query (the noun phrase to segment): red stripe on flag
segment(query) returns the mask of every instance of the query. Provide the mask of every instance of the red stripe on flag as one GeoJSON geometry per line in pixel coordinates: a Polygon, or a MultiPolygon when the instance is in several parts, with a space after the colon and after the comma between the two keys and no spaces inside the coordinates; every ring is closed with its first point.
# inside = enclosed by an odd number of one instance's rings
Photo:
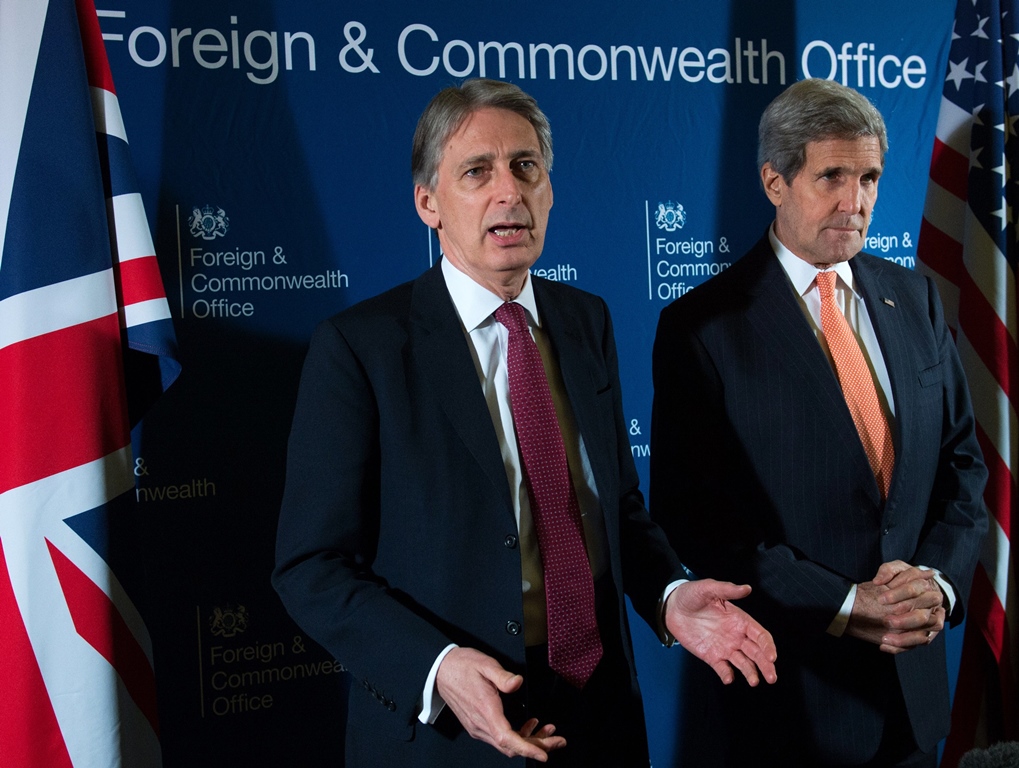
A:
{"type": "Polygon", "coordinates": [[[967,200],[967,187],[969,167],[969,159],[951,147],[936,138],[933,150],[930,171],[930,180],[962,200],[967,200]]]}
{"type": "Polygon", "coordinates": [[[116,606],[102,590],[68,558],[47,539],[47,545],[76,630],[81,637],[109,662],[122,679],[129,694],[158,735],[155,676],[148,658],[130,630],[116,606]]]}
{"type": "Polygon", "coordinates": [[[4,382],[5,396],[0,397],[0,454],[4,459],[0,466],[0,493],[100,458],[129,444],[130,438],[122,365],[120,328],[117,313],[0,348],[0,381],[4,382]]]}
{"type": "Polygon", "coordinates": [[[1004,392],[1012,399],[1012,373],[1019,370],[1019,351],[1014,340],[990,304],[967,272],[963,280],[958,283],[960,291],[959,308],[959,325],[971,345],[1004,392]]]}
{"type": "Polygon", "coordinates": [[[977,423],[976,434],[989,474],[988,482],[983,495],[986,506],[991,514],[995,518],[1009,540],[1011,536],[1011,520],[1009,512],[1013,507],[1013,500],[1017,498],[1017,488],[1008,466],[1002,459],[996,447],[987,436],[981,424],[977,423]]]}
{"type": "Polygon", "coordinates": [[[982,630],[985,641],[990,648],[996,660],[1000,661],[1002,654],[1004,636],[1007,625],[1004,610],[995,592],[989,577],[983,565],[978,565],[974,577],[968,607],[970,619],[975,619],[982,630]]]}
{"type": "Polygon", "coordinates": [[[947,768],[957,766],[961,756],[976,743],[982,714],[975,703],[991,701],[1001,708],[1000,719],[1004,731],[995,738],[1014,740],[1019,738],[1019,712],[1017,712],[1015,682],[1010,678],[1011,662],[1011,640],[1005,613],[982,564],[976,570],[970,597],[958,681],[952,713],[952,723],[941,766],[947,768]],[[999,689],[991,694],[988,688],[996,678],[999,689]],[[986,667],[993,664],[996,674],[987,674],[986,667]]]}
{"type": "Polygon", "coordinates": [[[76,0],[76,8],[81,35],[89,84],[93,87],[101,88],[112,93],[116,93],[103,41],[95,7],[93,0],[76,0]]]}
{"type": "Polygon", "coordinates": [[[947,280],[958,285],[962,279],[965,272],[962,262],[963,249],[961,244],[924,218],[921,222],[920,237],[918,247],[918,258],[925,264],[947,280]]]}
{"type": "Polygon", "coordinates": [[[161,275],[156,257],[154,255],[134,259],[119,263],[115,271],[118,278],[118,290],[121,295],[121,305],[125,306],[144,301],[165,298],[161,275]]]}
{"type": "Polygon", "coordinates": [[[4,649],[0,655],[0,743],[3,753],[2,764],[22,768],[71,768],[72,764],[54,712],[15,597],[5,559],[2,542],[0,542],[0,648],[4,649]]]}

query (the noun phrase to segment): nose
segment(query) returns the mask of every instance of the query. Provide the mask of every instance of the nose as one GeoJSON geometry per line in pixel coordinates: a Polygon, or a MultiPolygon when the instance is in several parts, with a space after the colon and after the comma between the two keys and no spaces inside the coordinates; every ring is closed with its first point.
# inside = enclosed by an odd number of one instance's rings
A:
{"type": "Polygon", "coordinates": [[[857,214],[863,209],[863,187],[859,180],[851,180],[844,184],[840,192],[838,204],[838,208],[839,212],[850,214],[857,214]]]}
{"type": "Polygon", "coordinates": [[[495,189],[497,194],[498,202],[510,206],[514,206],[520,203],[522,198],[521,186],[521,182],[510,168],[502,168],[496,173],[495,184],[495,189]]]}

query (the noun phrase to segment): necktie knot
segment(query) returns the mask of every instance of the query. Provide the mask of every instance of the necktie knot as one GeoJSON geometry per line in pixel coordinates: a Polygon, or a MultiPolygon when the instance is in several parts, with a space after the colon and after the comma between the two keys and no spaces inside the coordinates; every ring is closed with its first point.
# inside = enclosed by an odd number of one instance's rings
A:
{"type": "Polygon", "coordinates": [[[495,313],[496,320],[506,327],[511,332],[528,332],[526,312],[522,305],[514,302],[506,302],[499,307],[495,313]]]}
{"type": "Polygon", "coordinates": [[[834,299],[834,288],[837,275],[834,271],[827,271],[823,272],[819,271],[816,276],[817,284],[819,293],[822,303],[834,299]]]}

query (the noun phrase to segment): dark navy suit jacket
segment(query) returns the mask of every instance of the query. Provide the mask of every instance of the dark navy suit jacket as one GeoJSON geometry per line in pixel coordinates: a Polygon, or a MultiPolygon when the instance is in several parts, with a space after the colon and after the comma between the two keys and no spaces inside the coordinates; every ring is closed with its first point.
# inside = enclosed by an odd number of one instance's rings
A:
{"type": "Polygon", "coordinates": [[[850,261],[886,361],[894,402],[895,467],[888,498],[884,504],[833,370],[808,324],[766,235],[751,251],[722,274],[680,298],[662,312],[655,343],[650,507],[685,563],[699,575],[750,583],[755,590],[744,607],[776,636],[779,683],[725,695],[739,716],[740,745],[752,745],[760,758],[798,758],[814,764],[863,762],[876,752],[884,725],[885,703],[902,693],[918,746],[928,751],[948,732],[949,711],[944,638],[892,657],[859,640],[825,633],[853,584],[873,579],[881,563],[897,559],[940,570],[953,585],[959,599],[950,621],[960,621],[987,523],[981,497],[986,479],[964,374],[934,285],[928,278],[861,252],[850,261]]]}
{"type": "MultiPolygon", "coordinates": [[[[516,522],[498,442],[467,343],[438,265],[417,279],[360,304],[322,323],[315,332],[304,368],[289,447],[286,488],[279,526],[274,584],[296,622],[353,674],[348,712],[347,761],[348,766],[503,766],[508,760],[490,746],[469,738],[447,709],[434,726],[418,724],[415,711],[428,671],[440,651],[451,641],[490,654],[509,670],[525,672],[520,560],[516,522]]],[[[618,629],[631,673],[628,690],[618,692],[610,706],[641,712],[623,595],[629,595],[637,612],[655,627],[657,599],[668,582],[682,576],[682,568],[660,529],[650,521],[640,493],[623,416],[615,344],[607,308],[601,299],[564,285],[532,277],[536,300],[589,456],[605,520],[611,575],[616,592],[618,629]]],[[[644,744],[644,733],[625,735],[644,744]]]]}

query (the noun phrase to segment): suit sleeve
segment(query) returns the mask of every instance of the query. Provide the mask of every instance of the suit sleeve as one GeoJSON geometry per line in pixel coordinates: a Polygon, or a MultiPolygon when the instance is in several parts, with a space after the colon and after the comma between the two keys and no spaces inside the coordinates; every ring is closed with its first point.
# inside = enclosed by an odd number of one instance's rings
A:
{"type": "Polygon", "coordinates": [[[378,406],[368,373],[339,329],[329,320],[316,329],[304,367],[288,449],[286,482],[278,530],[273,583],[291,616],[308,634],[327,649],[383,706],[377,711],[391,710],[399,717],[386,719],[400,728],[410,729],[429,668],[450,639],[405,604],[372,567],[380,527],[380,456],[378,406]]]}
{"type": "Polygon", "coordinates": [[[988,523],[982,496],[987,479],[987,471],[977,439],[975,421],[968,386],[956,346],[945,321],[941,302],[933,282],[928,277],[927,286],[930,321],[938,341],[939,361],[935,369],[922,372],[932,382],[939,374],[943,396],[942,436],[936,473],[929,500],[927,518],[913,562],[935,568],[950,580],[959,598],[950,620],[954,625],[962,620],[981,545],[988,523]]]}
{"type": "Polygon", "coordinates": [[[613,427],[619,479],[619,533],[624,589],[635,609],[657,635],[660,630],[658,601],[667,583],[687,576],[678,557],[660,527],[652,521],[639,488],[639,478],[633,461],[623,409],[618,369],[618,358],[610,316],[606,306],[604,312],[605,322],[602,346],[610,377],[613,402],[613,427]]]}

